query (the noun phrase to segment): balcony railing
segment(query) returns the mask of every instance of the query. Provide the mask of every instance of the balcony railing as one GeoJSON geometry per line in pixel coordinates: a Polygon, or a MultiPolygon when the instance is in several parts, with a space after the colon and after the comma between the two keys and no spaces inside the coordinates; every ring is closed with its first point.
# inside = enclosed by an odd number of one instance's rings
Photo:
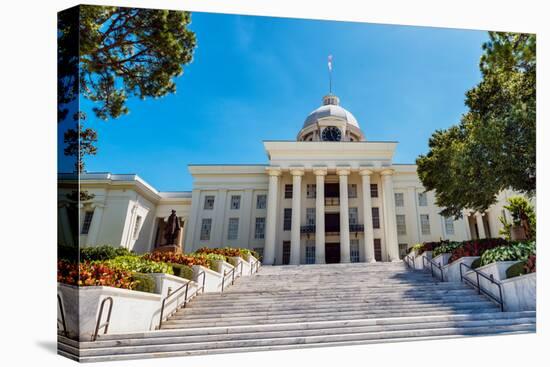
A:
{"type": "Polygon", "coordinates": [[[305,225],[300,227],[300,231],[302,234],[306,234],[315,233],[316,227],[315,225],[305,225]]]}
{"type": "Polygon", "coordinates": [[[340,203],[339,197],[325,197],[325,206],[338,206],[340,203]]]}

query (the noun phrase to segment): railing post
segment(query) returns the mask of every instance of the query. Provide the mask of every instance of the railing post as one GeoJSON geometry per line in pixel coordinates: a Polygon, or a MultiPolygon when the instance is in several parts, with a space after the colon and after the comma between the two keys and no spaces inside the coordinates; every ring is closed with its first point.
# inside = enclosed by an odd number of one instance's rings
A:
{"type": "Polygon", "coordinates": [[[481,291],[479,278],[479,274],[477,271],[476,274],[477,282],[478,294],[481,294],[481,291]]]}
{"type": "Polygon", "coordinates": [[[226,269],[224,269],[222,280],[222,284],[221,291],[222,293],[224,289],[224,285],[226,276],[226,269]]]}
{"type": "Polygon", "coordinates": [[[189,280],[186,284],[184,298],[184,303],[183,308],[185,308],[187,303],[187,299],[189,286],[190,281],[189,280]]]}

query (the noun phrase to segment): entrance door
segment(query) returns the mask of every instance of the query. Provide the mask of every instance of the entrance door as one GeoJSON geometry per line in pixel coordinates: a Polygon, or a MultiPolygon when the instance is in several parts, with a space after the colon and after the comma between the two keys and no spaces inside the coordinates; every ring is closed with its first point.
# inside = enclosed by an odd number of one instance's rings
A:
{"type": "Polygon", "coordinates": [[[326,243],[325,246],[325,261],[327,264],[332,263],[340,263],[340,243],[326,243]]]}

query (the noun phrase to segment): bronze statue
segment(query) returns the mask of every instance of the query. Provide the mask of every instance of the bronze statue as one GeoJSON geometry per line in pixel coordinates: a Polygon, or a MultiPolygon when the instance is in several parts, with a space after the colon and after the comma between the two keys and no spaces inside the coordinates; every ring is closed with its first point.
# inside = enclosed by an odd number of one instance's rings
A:
{"type": "Polygon", "coordinates": [[[166,240],[166,245],[176,245],[176,243],[180,229],[180,221],[176,214],[176,210],[171,210],[171,214],[168,218],[165,228],[164,236],[166,240]]]}

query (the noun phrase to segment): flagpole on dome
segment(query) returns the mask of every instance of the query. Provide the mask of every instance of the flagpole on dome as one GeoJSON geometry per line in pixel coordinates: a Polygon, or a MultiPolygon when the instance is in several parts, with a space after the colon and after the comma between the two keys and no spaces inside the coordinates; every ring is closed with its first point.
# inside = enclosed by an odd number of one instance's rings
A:
{"type": "Polygon", "coordinates": [[[329,94],[332,94],[332,61],[333,57],[331,54],[328,56],[328,60],[329,78],[329,94]]]}

